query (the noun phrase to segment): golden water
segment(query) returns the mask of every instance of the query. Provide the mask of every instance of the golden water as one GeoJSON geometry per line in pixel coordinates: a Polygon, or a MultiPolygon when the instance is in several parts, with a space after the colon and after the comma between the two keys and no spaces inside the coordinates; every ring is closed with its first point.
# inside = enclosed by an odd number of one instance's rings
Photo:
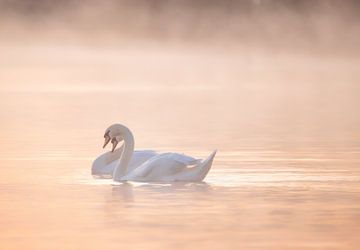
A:
{"type": "Polygon", "coordinates": [[[13,47],[9,45],[1,48],[0,101],[0,249],[358,249],[360,242],[358,235],[360,228],[360,134],[358,64],[336,58],[309,58],[303,55],[274,55],[216,51],[184,50],[177,48],[124,49],[120,50],[67,47],[13,47]],[[147,183],[115,183],[110,180],[94,179],[90,174],[91,162],[102,152],[103,134],[106,127],[115,122],[124,123],[133,130],[137,148],[182,152],[198,157],[205,157],[214,149],[219,149],[212,168],[204,183],[151,184],[147,183]]]}

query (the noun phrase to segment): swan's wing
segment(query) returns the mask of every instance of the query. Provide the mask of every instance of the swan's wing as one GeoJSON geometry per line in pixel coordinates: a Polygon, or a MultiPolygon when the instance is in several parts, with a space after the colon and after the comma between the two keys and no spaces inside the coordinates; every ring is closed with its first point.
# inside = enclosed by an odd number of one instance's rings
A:
{"type": "Polygon", "coordinates": [[[142,150],[140,151],[134,151],[134,152],[129,164],[128,171],[132,171],[134,169],[138,167],[151,158],[157,155],[157,154],[155,151],[151,150],[142,150]]]}
{"type": "Polygon", "coordinates": [[[184,170],[179,172],[172,176],[169,180],[174,181],[202,181],[205,177],[209,171],[212,165],[212,163],[217,151],[215,150],[205,159],[200,161],[200,162],[193,167],[189,168],[185,168],[184,170]]]}
{"type": "Polygon", "coordinates": [[[190,156],[184,155],[186,154],[172,153],[166,153],[166,157],[174,161],[176,161],[185,165],[193,165],[197,163],[198,163],[199,160],[194,158],[190,156]]]}
{"type": "Polygon", "coordinates": [[[151,158],[140,166],[135,169],[127,174],[123,179],[132,180],[145,180],[149,178],[153,180],[161,180],[165,176],[170,176],[181,171],[188,166],[196,164],[198,160],[192,157],[181,154],[175,153],[162,153],[164,154],[159,154],[151,158]]]}
{"type": "Polygon", "coordinates": [[[167,175],[169,171],[169,170],[176,171],[185,167],[186,166],[182,163],[178,162],[165,157],[154,157],[154,159],[151,159],[147,161],[140,166],[129,172],[124,178],[126,180],[145,180],[150,177],[151,175],[153,180],[157,180],[156,176],[160,176],[167,175]]]}

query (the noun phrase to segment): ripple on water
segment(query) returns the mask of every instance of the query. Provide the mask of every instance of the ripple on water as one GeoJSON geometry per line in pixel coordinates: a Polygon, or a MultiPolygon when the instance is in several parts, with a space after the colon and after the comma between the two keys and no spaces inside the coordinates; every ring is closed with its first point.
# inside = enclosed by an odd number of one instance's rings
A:
{"type": "MultiPolygon", "coordinates": [[[[226,187],[262,186],[302,186],[307,185],[315,187],[315,186],[334,185],[344,184],[354,182],[360,182],[360,176],[347,171],[323,170],[310,171],[307,169],[282,169],[278,170],[272,169],[260,169],[252,170],[248,169],[244,170],[232,169],[222,169],[220,170],[211,170],[203,182],[213,186],[226,187]]],[[[87,171],[77,174],[71,181],[67,178],[62,180],[68,184],[73,184],[75,183],[87,185],[122,185],[118,182],[114,182],[111,178],[92,177],[87,171]]],[[[150,183],[139,182],[130,182],[135,186],[149,185],[150,183]]],[[[168,183],[151,183],[153,185],[172,185],[168,183]]]]}

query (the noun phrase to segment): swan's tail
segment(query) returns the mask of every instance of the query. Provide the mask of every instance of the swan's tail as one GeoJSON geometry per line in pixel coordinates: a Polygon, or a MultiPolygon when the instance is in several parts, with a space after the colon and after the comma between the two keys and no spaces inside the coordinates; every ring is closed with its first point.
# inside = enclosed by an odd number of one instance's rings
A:
{"type": "Polygon", "coordinates": [[[198,182],[203,180],[209,171],[210,169],[217,150],[216,150],[208,156],[205,160],[203,160],[196,165],[185,170],[171,177],[171,181],[183,181],[198,182]]]}
{"type": "Polygon", "coordinates": [[[199,172],[197,176],[197,180],[195,181],[202,181],[205,177],[209,171],[212,165],[213,160],[217,152],[217,150],[214,150],[206,159],[201,162],[195,167],[199,172]]]}

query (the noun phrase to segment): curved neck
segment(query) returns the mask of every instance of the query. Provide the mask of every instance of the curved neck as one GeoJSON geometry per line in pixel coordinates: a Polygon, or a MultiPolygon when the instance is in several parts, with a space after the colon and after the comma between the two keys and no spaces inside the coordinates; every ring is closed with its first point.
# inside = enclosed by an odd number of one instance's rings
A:
{"type": "Polygon", "coordinates": [[[132,132],[126,127],[122,125],[119,125],[121,134],[124,139],[124,143],[122,153],[119,161],[114,169],[113,176],[113,180],[118,181],[120,181],[123,176],[127,173],[128,166],[132,156],[134,149],[134,138],[132,132]]]}

